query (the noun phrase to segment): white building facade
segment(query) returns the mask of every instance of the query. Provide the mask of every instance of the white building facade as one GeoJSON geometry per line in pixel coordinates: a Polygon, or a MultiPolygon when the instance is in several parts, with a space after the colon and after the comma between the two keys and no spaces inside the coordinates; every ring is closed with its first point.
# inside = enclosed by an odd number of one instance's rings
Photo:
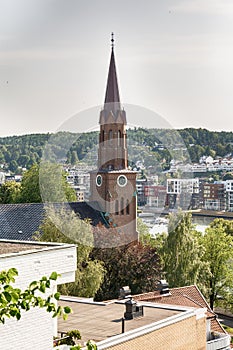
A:
{"type": "MultiPolygon", "coordinates": [[[[0,262],[1,270],[7,270],[13,267],[17,269],[19,274],[14,285],[22,290],[26,289],[31,282],[39,279],[43,276],[49,277],[54,270],[61,275],[54,283],[48,294],[56,292],[57,285],[75,281],[76,259],[76,246],[72,245],[55,243],[44,243],[0,240],[1,250],[5,246],[4,254],[0,254],[0,262]]],[[[53,348],[53,336],[57,336],[57,319],[43,309],[33,308],[29,311],[23,312],[20,320],[11,319],[7,319],[4,325],[0,323],[0,349],[5,350],[17,349],[28,350],[48,350],[53,348]]]]}

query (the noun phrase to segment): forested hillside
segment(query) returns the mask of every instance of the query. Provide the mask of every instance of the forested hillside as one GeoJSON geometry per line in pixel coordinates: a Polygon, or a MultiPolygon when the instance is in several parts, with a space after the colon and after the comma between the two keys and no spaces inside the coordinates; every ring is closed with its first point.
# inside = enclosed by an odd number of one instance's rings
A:
{"type": "MultiPolygon", "coordinates": [[[[98,144],[98,132],[93,132],[81,134],[74,134],[67,132],[60,132],[56,135],[46,134],[35,134],[19,136],[5,137],[0,138],[0,163],[3,169],[11,171],[13,173],[20,172],[22,168],[29,168],[35,163],[40,161],[46,143],[48,142],[50,151],[56,159],[69,164],[75,164],[79,161],[90,162],[94,161],[86,156],[98,144]]],[[[233,132],[214,132],[203,129],[197,129],[189,128],[178,130],[152,129],[139,128],[128,130],[128,139],[130,144],[137,144],[135,151],[137,155],[141,153],[143,159],[146,158],[145,150],[149,149],[151,154],[155,157],[157,161],[164,160],[167,167],[173,156],[172,151],[176,146],[178,151],[185,145],[190,156],[192,162],[198,162],[201,156],[205,155],[218,156],[222,157],[233,152],[233,132]],[[180,139],[176,137],[179,133],[180,139]]]]}

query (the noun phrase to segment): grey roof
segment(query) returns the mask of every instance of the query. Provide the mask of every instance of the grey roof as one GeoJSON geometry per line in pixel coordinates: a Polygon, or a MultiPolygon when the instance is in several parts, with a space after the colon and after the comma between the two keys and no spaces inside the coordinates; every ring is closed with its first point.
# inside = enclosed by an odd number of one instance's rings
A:
{"type": "MultiPolygon", "coordinates": [[[[21,240],[32,240],[34,235],[35,231],[38,231],[41,224],[44,218],[46,211],[46,203],[27,203],[23,204],[0,204],[0,239],[21,240]]],[[[53,205],[56,209],[63,208],[70,208],[82,219],[90,218],[92,225],[96,226],[99,222],[107,226],[107,222],[97,202],[92,202],[89,203],[85,202],[73,202],[71,203],[54,203],[53,205]]]]}

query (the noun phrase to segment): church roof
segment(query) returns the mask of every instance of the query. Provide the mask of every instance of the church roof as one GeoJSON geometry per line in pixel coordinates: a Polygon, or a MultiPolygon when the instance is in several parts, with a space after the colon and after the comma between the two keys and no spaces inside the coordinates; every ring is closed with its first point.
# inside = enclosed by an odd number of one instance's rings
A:
{"type": "MultiPolygon", "coordinates": [[[[32,240],[35,232],[39,230],[39,228],[42,223],[46,213],[46,203],[26,203],[24,204],[0,204],[0,239],[21,240],[32,240]]],[[[72,202],[70,203],[54,203],[53,205],[55,209],[71,209],[82,219],[90,219],[93,226],[95,226],[100,223],[107,226],[106,220],[97,202],[72,202]]]]}

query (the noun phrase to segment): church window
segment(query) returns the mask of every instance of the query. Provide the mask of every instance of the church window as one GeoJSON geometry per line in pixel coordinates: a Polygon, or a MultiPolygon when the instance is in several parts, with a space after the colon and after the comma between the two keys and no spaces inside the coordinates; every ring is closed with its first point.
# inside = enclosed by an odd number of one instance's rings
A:
{"type": "Polygon", "coordinates": [[[130,208],[129,201],[127,198],[126,205],[126,214],[129,215],[130,213],[130,208]]]}
{"type": "Polygon", "coordinates": [[[120,201],[116,200],[115,205],[115,211],[116,215],[119,215],[119,202],[120,201]]]}
{"type": "Polygon", "coordinates": [[[118,146],[121,146],[121,132],[119,129],[118,134],[118,146]]]}
{"type": "Polygon", "coordinates": [[[124,199],[122,196],[121,201],[121,215],[124,215],[124,199]]]}
{"type": "Polygon", "coordinates": [[[109,130],[109,140],[110,144],[112,144],[113,132],[112,130],[109,130]]]}

